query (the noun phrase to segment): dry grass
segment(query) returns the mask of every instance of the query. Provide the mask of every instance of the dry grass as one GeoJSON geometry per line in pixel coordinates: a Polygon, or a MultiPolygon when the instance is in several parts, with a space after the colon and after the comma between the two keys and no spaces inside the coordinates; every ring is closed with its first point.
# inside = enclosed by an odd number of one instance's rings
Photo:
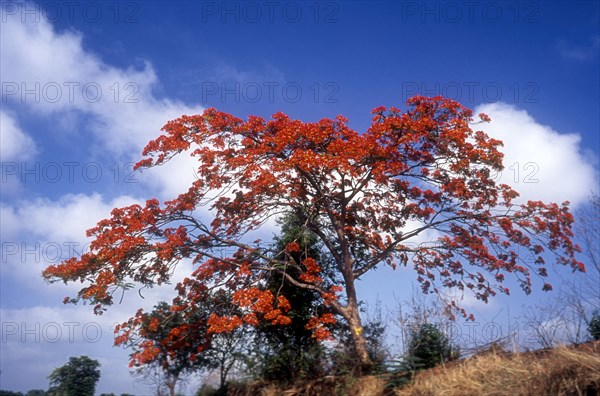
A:
{"type": "Polygon", "coordinates": [[[321,379],[300,384],[285,389],[272,385],[257,383],[234,389],[229,388],[228,395],[235,396],[320,396],[324,395],[329,396],[369,396],[382,395],[386,384],[384,379],[373,376],[366,376],[354,379],[350,378],[343,379],[329,376],[321,379]]]}
{"type": "Polygon", "coordinates": [[[585,395],[600,390],[600,341],[576,347],[561,347],[546,351],[511,354],[496,352],[479,355],[452,365],[439,367],[418,374],[409,385],[396,391],[396,396],[438,396],[479,395],[485,396],[502,395],[585,395]]]}
{"type": "Polygon", "coordinates": [[[386,379],[381,377],[369,376],[358,378],[338,378],[330,376],[286,388],[259,382],[251,384],[232,386],[227,394],[234,396],[378,396],[384,395],[409,396],[486,396],[565,395],[600,396],[600,341],[573,347],[561,347],[549,350],[520,353],[509,353],[496,350],[492,350],[461,361],[456,361],[449,364],[418,373],[411,383],[402,388],[385,393],[386,379]]]}

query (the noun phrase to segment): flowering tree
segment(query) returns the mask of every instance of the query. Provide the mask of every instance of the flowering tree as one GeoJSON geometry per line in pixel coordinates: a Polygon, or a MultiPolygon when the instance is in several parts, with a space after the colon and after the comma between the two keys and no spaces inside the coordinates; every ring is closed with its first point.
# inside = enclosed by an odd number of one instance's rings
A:
{"type": "MultiPolygon", "coordinates": [[[[232,302],[242,310],[243,315],[212,315],[207,319],[208,332],[219,333],[263,321],[283,325],[290,323],[288,298],[265,288],[263,278],[275,271],[290,285],[318,292],[322,300],[349,325],[358,359],[366,367],[371,366],[359,313],[356,280],[379,265],[412,265],[424,292],[435,292],[443,288],[469,289],[483,302],[498,292],[509,294],[502,282],[506,273],[515,275],[526,294],[532,290],[532,276],[547,277],[546,259],[582,272],[585,267],[573,257],[579,248],[571,242],[573,217],[566,202],[561,205],[534,201],[516,205],[518,193],[505,184],[498,185],[491,176],[502,168],[501,142],[471,128],[472,112],[454,101],[442,98],[415,97],[408,101],[408,111],[381,107],[373,110],[372,125],[362,135],[349,128],[344,116],[307,124],[277,112],[270,121],[252,115],[246,121],[210,108],[200,115],[183,116],[164,125],[164,134],[148,144],[136,168],[157,167],[177,155],[190,155],[198,160],[197,178],[187,191],[161,205],[157,200],[113,210],[111,218],[99,222],[87,235],[94,238],[90,252],[46,269],[43,274],[48,281],[89,281],[71,302],[83,299],[96,304],[96,313],[113,303],[112,293],[129,280],[147,286],[168,282],[174,266],[183,259],[192,259],[196,267],[193,273],[176,287],[179,296],[171,309],[192,315],[196,306],[212,288],[228,288],[233,294],[232,302]],[[290,256],[271,251],[274,245],[248,241],[247,234],[262,227],[269,218],[291,212],[300,217],[303,225],[320,240],[331,260],[330,269],[310,256],[299,262],[290,256]],[[536,259],[531,263],[521,260],[517,252],[526,250],[536,259]],[[425,234],[434,236],[429,243],[413,242],[425,234]]],[[[307,325],[318,339],[330,338],[328,326],[336,320],[331,313],[314,316],[307,325]]],[[[298,242],[289,242],[284,249],[291,254],[299,249],[298,242]]],[[[464,315],[470,316],[454,302],[448,307],[464,315]]],[[[478,115],[482,123],[491,121],[485,114],[478,115]]],[[[544,291],[552,288],[543,280],[544,291]]]]}
{"type": "MultiPolygon", "coordinates": [[[[164,302],[160,302],[148,313],[139,310],[135,317],[119,326],[119,334],[114,343],[132,348],[131,365],[137,367],[137,373],[154,383],[159,389],[165,385],[171,396],[175,396],[175,388],[182,374],[187,374],[197,371],[219,368],[220,388],[224,388],[228,373],[241,356],[244,343],[242,339],[244,335],[241,328],[229,333],[215,334],[208,332],[207,322],[212,313],[229,316],[241,314],[232,303],[229,293],[222,288],[207,295],[196,304],[192,312],[183,312],[164,302]]],[[[178,304],[180,300],[176,297],[173,304],[178,304]]]]}
{"type": "Polygon", "coordinates": [[[174,396],[176,386],[182,374],[204,368],[211,368],[211,362],[202,355],[198,357],[198,347],[203,351],[208,342],[208,335],[206,331],[206,320],[209,314],[205,302],[195,311],[193,316],[183,317],[180,311],[172,311],[170,305],[165,302],[160,302],[148,313],[139,310],[135,317],[120,326],[122,333],[116,340],[116,344],[122,344],[133,349],[131,365],[137,367],[137,374],[151,382],[156,382],[157,393],[161,396],[163,387],[167,388],[170,396],[174,396]]]}

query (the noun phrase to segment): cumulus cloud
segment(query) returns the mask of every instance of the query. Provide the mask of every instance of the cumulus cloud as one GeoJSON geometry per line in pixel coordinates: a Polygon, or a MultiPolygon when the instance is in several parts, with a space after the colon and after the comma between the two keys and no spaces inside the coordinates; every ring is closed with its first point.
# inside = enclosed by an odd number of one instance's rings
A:
{"type": "Polygon", "coordinates": [[[132,204],[141,201],[133,197],[127,196],[121,196],[106,203],[100,194],[94,193],[90,195],[80,194],[68,194],[55,201],[41,198],[31,201],[22,201],[14,207],[13,212],[16,217],[20,219],[16,230],[10,230],[14,232],[26,233],[31,236],[43,236],[49,240],[58,241],[70,240],[81,241],[85,236],[85,231],[96,224],[101,219],[108,216],[113,208],[132,204]]]}
{"type": "Polygon", "coordinates": [[[12,161],[23,161],[31,159],[36,154],[36,146],[34,142],[19,126],[16,118],[12,115],[4,110],[0,110],[0,140],[0,155],[3,162],[12,161]]]}
{"type": "Polygon", "coordinates": [[[113,392],[116,388],[136,394],[148,394],[151,390],[142,386],[134,387],[128,368],[128,357],[130,350],[113,347],[115,324],[120,323],[129,318],[132,313],[124,314],[120,311],[112,310],[101,316],[92,315],[90,306],[72,306],[64,307],[35,306],[26,308],[10,309],[0,309],[2,320],[2,375],[11,378],[11,389],[46,389],[48,384],[46,377],[54,369],[66,363],[71,356],[87,355],[100,361],[101,376],[97,388],[97,392],[113,392]]]}
{"type": "Polygon", "coordinates": [[[520,200],[538,200],[561,203],[567,200],[576,205],[586,200],[592,190],[597,188],[597,171],[582,150],[580,135],[573,133],[560,133],[549,126],[541,124],[525,111],[504,103],[482,104],[475,109],[475,113],[483,112],[491,117],[492,122],[476,126],[492,137],[503,141],[504,145],[501,150],[505,155],[504,160],[505,170],[497,175],[497,181],[510,185],[521,194],[520,200]]]}
{"type": "MultiPolygon", "coordinates": [[[[31,201],[23,201],[13,207],[3,204],[0,208],[3,221],[3,248],[1,273],[19,281],[24,285],[39,292],[62,295],[75,293],[82,285],[77,284],[45,286],[40,274],[48,265],[57,264],[63,260],[87,251],[90,239],[85,236],[85,230],[94,226],[99,220],[109,217],[112,208],[135,204],[143,201],[130,196],[123,196],[107,201],[99,194],[77,194],[65,196],[55,201],[47,199],[39,199],[31,201]]],[[[148,309],[159,300],[169,301],[174,297],[173,286],[167,286],[144,290],[142,297],[136,292],[128,292],[128,303],[118,306],[117,310],[128,317],[140,307],[148,309]]],[[[181,281],[193,271],[191,262],[184,260],[177,265],[172,276],[173,285],[181,281]]]]}
{"type": "Polygon", "coordinates": [[[86,247],[88,240],[85,235],[86,229],[93,227],[99,220],[108,217],[112,208],[128,205],[139,201],[129,196],[121,196],[105,203],[100,194],[77,194],[65,196],[56,201],[42,198],[30,201],[25,200],[13,205],[3,204],[0,209],[3,221],[2,234],[3,254],[1,272],[5,275],[9,275],[34,288],[43,286],[40,272],[49,264],[57,264],[62,260],[82,253],[86,247]]]}
{"type": "Polygon", "coordinates": [[[147,185],[157,190],[160,195],[164,199],[174,199],[180,194],[188,190],[196,178],[196,170],[199,166],[198,159],[189,155],[189,152],[183,152],[166,163],[154,168],[142,170],[139,179],[147,185]]]}
{"type": "MultiPolygon", "coordinates": [[[[124,69],[112,66],[84,48],[82,44],[83,37],[80,32],[69,30],[59,33],[44,18],[37,22],[33,18],[22,22],[18,16],[6,15],[2,24],[3,37],[11,38],[2,42],[0,67],[3,71],[2,97],[9,106],[24,102],[20,109],[36,117],[43,116],[53,120],[47,125],[58,125],[57,129],[44,131],[48,135],[56,135],[58,130],[72,130],[79,135],[91,133],[90,147],[94,150],[101,151],[103,158],[121,158],[135,162],[140,159],[142,149],[148,141],[160,135],[162,126],[169,120],[185,114],[197,114],[203,111],[202,106],[188,105],[176,100],[156,97],[154,93],[160,82],[151,64],[146,62],[141,70],[132,67],[124,69]],[[85,115],[87,129],[80,128],[80,119],[85,115]],[[23,94],[28,89],[38,95],[23,94]]],[[[194,179],[195,160],[179,156],[168,165],[146,172],[138,178],[145,185],[153,189],[164,199],[171,199],[188,189],[194,179]]],[[[20,147],[33,142],[18,130],[15,121],[2,112],[2,154],[4,159],[5,149],[12,159],[20,152],[25,152],[20,147]],[[6,139],[10,140],[5,148],[5,130],[7,130],[6,139]]]]}
{"type": "MultiPolygon", "coordinates": [[[[0,313],[2,319],[3,349],[2,372],[12,378],[11,387],[20,389],[45,388],[47,384],[45,378],[51,370],[65,363],[69,356],[87,355],[100,360],[102,376],[98,386],[99,391],[113,392],[116,387],[127,392],[145,394],[150,391],[142,385],[134,386],[127,367],[129,350],[113,348],[113,332],[115,324],[124,322],[140,308],[149,310],[159,301],[171,301],[174,295],[173,284],[139,291],[135,288],[126,292],[121,302],[118,295],[115,302],[104,315],[95,316],[90,305],[62,306],[61,301],[64,296],[74,296],[81,286],[80,284],[61,284],[45,285],[40,275],[42,270],[49,264],[56,264],[63,259],[80,253],[88,241],[84,230],[94,225],[97,221],[108,216],[112,208],[128,205],[140,201],[130,196],[122,196],[108,201],[99,194],[74,194],[65,196],[57,200],[41,199],[20,202],[12,206],[5,204],[0,206],[3,223],[2,259],[1,274],[3,293],[9,297],[15,292],[48,296],[45,301],[38,299],[38,305],[14,307],[9,300],[4,300],[0,313]],[[38,360],[42,363],[31,369],[31,362],[38,360]],[[18,374],[26,368],[28,376],[18,374]]],[[[179,263],[172,276],[172,284],[178,283],[192,271],[192,263],[188,260],[179,263]]]]}
{"type": "MultiPolygon", "coordinates": [[[[3,17],[2,28],[4,39],[2,43],[0,67],[3,71],[2,98],[8,103],[23,103],[36,115],[54,116],[58,120],[67,114],[70,120],[74,113],[91,116],[86,122],[104,149],[116,154],[133,153],[137,155],[148,140],[155,137],[165,122],[180,115],[201,112],[201,106],[189,106],[179,101],[155,97],[154,91],[159,83],[152,65],[147,61],[141,69],[130,67],[125,69],[111,66],[82,46],[82,33],[71,30],[58,33],[50,23],[43,19],[36,21],[30,18],[23,22],[18,15],[7,15],[3,17]],[[34,93],[25,94],[26,90],[34,93]]],[[[76,124],[72,121],[66,124],[76,124]]]]}

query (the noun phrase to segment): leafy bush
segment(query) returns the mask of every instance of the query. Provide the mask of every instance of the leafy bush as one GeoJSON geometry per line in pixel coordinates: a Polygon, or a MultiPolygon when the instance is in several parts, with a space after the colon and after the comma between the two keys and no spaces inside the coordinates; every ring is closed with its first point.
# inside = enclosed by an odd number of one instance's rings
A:
{"type": "Polygon", "coordinates": [[[207,384],[203,384],[198,390],[195,394],[195,396],[213,396],[217,394],[217,388],[211,385],[207,384]]]}
{"type": "Polygon", "coordinates": [[[389,376],[387,382],[386,389],[389,391],[396,388],[404,386],[410,383],[416,372],[433,367],[441,363],[458,357],[458,350],[452,347],[448,339],[438,327],[430,323],[424,322],[411,331],[408,349],[408,353],[399,359],[390,361],[388,365],[389,376]]]}
{"type": "Polygon", "coordinates": [[[593,314],[591,319],[588,325],[588,330],[590,334],[594,340],[600,340],[600,312],[596,310],[593,314]]]}
{"type": "Polygon", "coordinates": [[[439,328],[434,325],[429,323],[424,323],[412,334],[409,349],[409,359],[413,361],[413,365],[415,369],[425,369],[433,367],[443,362],[450,360],[453,352],[448,339],[439,328]]]}

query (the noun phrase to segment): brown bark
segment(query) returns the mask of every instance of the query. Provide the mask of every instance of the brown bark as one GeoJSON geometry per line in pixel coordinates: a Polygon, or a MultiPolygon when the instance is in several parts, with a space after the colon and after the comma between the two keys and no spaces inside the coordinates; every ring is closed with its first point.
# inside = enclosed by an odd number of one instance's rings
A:
{"type": "Polygon", "coordinates": [[[373,362],[370,357],[368,352],[367,343],[359,314],[358,305],[356,304],[348,304],[349,312],[350,316],[348,322],[355,351],[360,364],[361,371],[364,373],[368,373],[373,366],[373,362]]]}
{"type": "Polygon", "coordinates": [[[363,373],[369,373],[373,366],[373,362],[368,353],[367,343],[361,321],[356,290],[354,284],[354,277],[350,268],[350,270],[344,272],[344,276],[346,283],[346,291],[348,303],[342,314],[348,323],[356,356],[360,364],[360,368],[363,373]]]}
{"type": "Polygon", "coordinates": [[[177,378],[175,377],[170,377],[168,374],[167,381],[167,388],[168,386],[170,396],[175,396],[175,388],[177,380],[177,378]]]}

